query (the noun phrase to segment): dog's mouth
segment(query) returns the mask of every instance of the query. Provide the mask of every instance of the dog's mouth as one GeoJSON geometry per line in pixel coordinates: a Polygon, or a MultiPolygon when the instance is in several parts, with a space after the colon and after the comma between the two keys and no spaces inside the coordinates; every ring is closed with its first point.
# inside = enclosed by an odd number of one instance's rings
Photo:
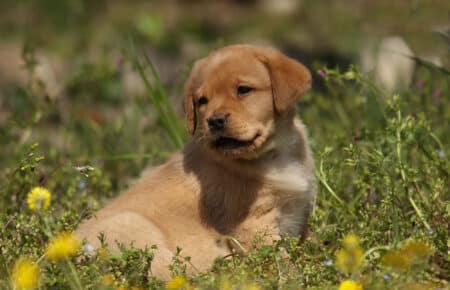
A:
{"type": "Polygon", "coordinates": [[[241,140],[239,139],[226,136],[221,136],[214,140],[212,144],[215,148],[217,148],[225,150],[230,150],[243,148],[248,147],[254,144],[256,140],[261,136],[258,132],[252,139],[248,140],[241,140]]]}

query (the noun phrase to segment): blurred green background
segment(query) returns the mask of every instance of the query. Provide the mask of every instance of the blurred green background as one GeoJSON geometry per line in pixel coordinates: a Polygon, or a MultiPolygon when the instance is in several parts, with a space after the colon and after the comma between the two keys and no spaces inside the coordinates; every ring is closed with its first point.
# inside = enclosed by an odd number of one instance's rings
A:
{"type": "Polygon", "coordinates": [[[12,56],[12,50],[26,43],[49,56],[60,77],[69,76],[77,62],[89,60],[95,63],[108,60],[117,63],[120,56],[120,49],[131,35],[152,57],[166,84],[180,86],[187,64],[212,49],[231,43],[250,43],[274,46],[312,66],[315,62],[321,62],[329,66],[358,63],[363,50],[374,49],[383,38],[395,35],[403,37],[416,55],[439,60],[448,66],[448,47],[443,43],[437,42],[438,32],[448,30],[450,5],[446,0],[425,1],[421,0],[407,1],[369,0],[331,1],[297,0],[248,0],[220,1],[172,0],[166,1],[44,0],[28,1],[1,1],[0,6],[0,20],[1,54],[2,64],[0,74],[0,82],[19,78],[17,67],[9,71],[5,67],[17,66],[8,56],[12,56]]]}
{"type": "Polygon", "coordinates": [[[426,1],[420,0],[408,1],[400,0],[396,1],[380,0],[376,1],[362,0],[335,1],[293,0],[258,0],[200,1],[196,0],[142,1],[68,0],[64,1],[50,0],[35,0],[33,1],[1,1],[0,6],[0,18],[2,42],[13,41],[22,41],[25,37],[33,40],[43,49],[68,55],[91,50],[103,51],[114,47],[131,33],[137,35],[142,41],[166,55],[196,53],[229,42],[257,42],[277,45],[282,48],[287,47],[296,48],[311,54],[330,53],[355,56],[367,41],[375,41],[390,35],[402,35],[418,54],[441,54],[446,53],[445,47],[434,47],[433,42],[433,31],[449,24],[449,2],[444,0],[426,1]]]}
{"type": "MultiPolygon", "coordinates": [[[[273,46],[304,63],[314,72],[314,89],[330,95],[316,71],[324,67],[338,67],[344,71],[352,64],[360,65],[370,75],[382,40],[387,37],[398,36],[404,39],[415,56],[432,61],[445,68],[449,65],[449,41],[445,33],[449,23],[450,1],[368,1],[362,0],[340,1],[285,0],[198,1],[194,0],[176,1],[35,0],[31,1],[0,1],[0,128],[4,142],[0,155],[7,166],[11,150],[32,142],[38,142],[56,152],[67,152],[78,161],[95,156],[101,159],[124,154],[153,154],[151,160],[162,161],[152,153],[166,147],[170,153],[176,148],[164,132],[167,128],[159,126],[154,108],[148,98],[143,81],[134,67],[135,59],[147,55],[154,64],[177,116],[182,118],[181,99],[182,86],[193,61],[215,48],[234,43],[247,43],[273,46]],[[131,39],[137,51],[130,57],[131,39]]],[[[146,161],[139,158],[128,172],[135,176],[146,161]]],[[[130,166],[121,164],[114,163],[113,167],[130,166]]],[[[416,77],[414,81],[424,81],[416,77]]]]}
{"type": "MultiPolygon", "coordinates": [[[[148,98],[145,86],[133,64],[138,57],[140,61],[145,54],[153,62],[177,116],[182,119],[181,88],[193,61],[215,48],[234,43],[247,43],[273,46],[304,63],[314,72],[314,89],[330,95],[316,71],[324,67],[337,67],[345,71],[352,64],[360,65],[363,71],[370,72],[376,59],[381,41],[386,37],[398,36],[404,39],[414,54],[447,68],[449,64],[448,38],[444,37],[449,23],[450,2],[446,1],[369,1],[365,0],[335,1],[291,0],[177,1],[34,0],[30,1],[0,1],[0,129],[3,135],[0,165],[7,165],[12,159],[9,151],[32,142],[38,142],[55,154],[63,152],[80,161],[96,157],[102,160],[125,154],[146,154],[150,152],[171,151],[177,149],[158,122],[158,115],[148,98]],[[130,56],[131,39],[137,51],[130,56]]],[[[112,168],[128,171],[126,175],[136,175],[148,160],[162,160],[164,154],[153,154],[149,157],[133,159],[134,167],[113,161],[112,168]]],[[[152,75],[147,67],[145,74],[152,75]]]]}

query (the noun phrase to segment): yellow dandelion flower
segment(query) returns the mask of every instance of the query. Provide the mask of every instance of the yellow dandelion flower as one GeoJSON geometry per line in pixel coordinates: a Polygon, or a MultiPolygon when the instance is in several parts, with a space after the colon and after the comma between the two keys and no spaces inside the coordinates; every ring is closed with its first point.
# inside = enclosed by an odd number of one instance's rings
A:
{"type": "Polygon", "coordinates": [[[97,254],[102,261],[108,261],[110,256],[110,254],[107,248],[100,248],[97,250],[97,254]]]}
{"type": "Polygon", "coordinates": [[[49,207],[51,198],[51,194],[46,188],[40,187],[35,187],[28,193],[27,198],[27,203],[29,208],[34,211],[45,210],[49,207]]]}
{"type": "Polygon", "coordinates": [[[336,259],[335,264],[338,269],[345,273],[350,274],[356,272],[362,265],[364,261],[363,256],[363,250],[360,246],[359,239],[356,235],[352,234],[348,234],[350,235],[345,236],[342,242],[343,248],[336,253],[336,259]]]}
{"type": "Polygon", "coordinates": [[[165,288],[168,290],[176,290],[185,289],[186,285],[187,287],[187,282],[185,277],[181,276],[176,276],[174,277],[166,283],[165,288]]]}
{"type": "Polygon", "coordinates": [[[80,243],[72,233],[64,232],[60,234],[50,242],[45,251],[45,256],[50,260],[54,261],[58,261],[62,260],[67,257],[73,256],[80,248],[80,243]]]}
{"type": "Polygon", "coordinates": [[[402,247],[400,251],[403,254],[408,257],[409,257],[417,262],[423,261],[427,259],[428,259],[432,252],[432,248],[426,243],[422,241],[410,240],[409,239],[402,247]]]}
{"type": "Polygon", "coordinates": [[[103,275],[101,279],[102,284],[106,286],[110,286],[114,284],[115,280],[115,277],[111,274],[105,274],[107,275],[103,275]]]}
{"type": "Polygon", "coordinates": [[[39,269],[37,265],[29,260],[30,259],[22,258],[15,263],[12,274],[12,281],[15,289],[22,290],[29,290],[37,288],[39,285],[39,269]]]}
{"type": "Polygon", "coordinates": [[[219,289],[222,290],[230,290],[232,289],[230,281],[225,277],[222,277],[220,283],[219,289]]]}
{"type": "Polygon", "coordinates": [[[342,243],[344,248],[348,250],[351,250],[359,247],[360,242],[358,237],[356,235],[352,234],[349,234],[345,236],[342,243]]]}
{"type": "Polygon", "coordinates": [[[388,267],[390,267],[394,270],[399,271],[403,271],[408,270],[411,266],[411,261],[410,257],[401,252],[397,251],[387,253],[382,260],[382,264],[388,267]]]}
{"type": "Polygon", "coordinates": [[[336,259],[335,263],[336,267],[342,271],[343,272],[349,274],[353,273],[359,269],[362,265],[364,260],[363,259],[363,251],[359,246],[351,251],[350,251],[343,249],[339,250],[336,255],[336,259]]]}
{"type": "Polygon", "coordinates": [[[344,280],[339,286],[339,290],[363,290],[363,289],[362,285],[352,280],[344,280]]]}
{"type": "Polygon", "coordinates": [[[248,284],[243,287],[244,290],[260,290],[260,287],[258,285],[251,283],[252,284],[248,284]]]}

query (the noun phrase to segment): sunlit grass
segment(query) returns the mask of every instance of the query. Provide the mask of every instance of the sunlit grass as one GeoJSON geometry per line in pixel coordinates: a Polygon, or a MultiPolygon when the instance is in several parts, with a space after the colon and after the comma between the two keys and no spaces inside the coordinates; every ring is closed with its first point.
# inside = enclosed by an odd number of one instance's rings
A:
{"type": "MultiPolygon", "coordinates": [[[[71,234],[80,222],[101,206],[147,165],[162,162],[174,150],[166,148],[165,140],[175,148],[181,148],[186,140],[184,125],[175,115],[164,87],[149,59],[131,45],[128,58],[144,81],[148,96],[144,99],[119,100],[120,107],[132,109],[131,115],[137,120],[145,117],[141,102],[155,109],[158,122],[141,127],[120,115],[125,111],[116,111],[116,122],[93,119],[91,115],[78,117],[77,109],[85,100],[76,98],[82,90],[72,90],[71,105],[62,110],[57,105],[36,97],[23,88],[16,91],[16,99],[7,104],[11,111],[8,125],[0,129],[1,161],[0,212],[0,289],[22,288],[101,289],[269,289],[406,289],[411,285],[425,289],[448,287],[449,267],[448,249],[449,199],[448,187],[450,131],[450,91],[447,73],[425,67],[420,67],[417,77],[424,85],[393,96],[387,95],[374,86],[369,76],[360,74],[355,66],[345,73],[331,68],[322,71],[326,88],[325,92],[309,92],[299,104],[299,115],[308,127],[316,160],[318,187],[317,203],[310,220],[310,234],[302,244],[296,237],[283,239],[272,246],[263,246],[242,256],[233,256],[217,261],[210,271],[186,276],[185,265],[189,260],[180,249],[173,261],[171,281],[161,281],[149,275],[155,248],[139,249],[120,245],[118,253],[111,253],[100,235],[103,247],[96,251],[87,247],[81,247],[71,234]],[[73,141],[62,145],[56,141],[59,133],[73,141]],[[23,122],[22,113],[27,111],[32,117],[23,122]],[[137,148],[136,135],[141,136],[142,147],[137,148]],[[439,97],[432,95],[437,88],[441,93],[439,97]],[[56,134],[54,128],[65,128],[56,134]]],[[[117,108],[117,103],[106,95],[111,91],[106,89],[101,102],[92,102],[94,114],[108,108],[117,108]]],[[[87,80],[73,80],[72,86],[84,86],[87,80]]],[[[106,86],[111,84],[110,78],[94,80],[106,86]]],[[[116,70],[104,65],[96,69],[116,70]]],[[[100,74],[110,76],[115,73],[100,74]]]]}

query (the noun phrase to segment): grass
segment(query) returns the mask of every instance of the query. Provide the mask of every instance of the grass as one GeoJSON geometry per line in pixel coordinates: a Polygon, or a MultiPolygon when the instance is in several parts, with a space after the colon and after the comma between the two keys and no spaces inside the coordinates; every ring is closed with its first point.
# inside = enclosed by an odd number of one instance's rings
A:
{"type": "Polygon", "coordinates": [[[449,242],[450,206],[448,149],[450,144],[450,86],[448,72],[436,70],[432,65],[420,66],[415,77],[418,84],[397,95],[389,95],[379,90],[367,75],[360,74],[355,66],[343,74],[336,69],[324,70],[324,91],[311,91],[298,103],[299,115],[308,127],[316,159],[318,187],[317,203],[309,223],[310,235],[300,246],[297,238],[286,238],[272,246],[263,246],[243,256],[236,256],[218,260],[210,271],[186,277],[184,265],[189,262],[181,248],[171,267],[174,278],[169,285],[148,275],[155,249],[139,249],[123,246],[119,253],[111,253],[105,248],[88,255],[89,249],[82,248],[59,263],[45,257],[45,248],[58,233],[74,230],[78,224],[126,187],[148,165],[161,163],[182,145],[187,135],[180,120],[173,111],[163,85],[149,59],[130,46],[126,61],[132,63],[144,81],[148,97],[121,98],[117,81],[122,68],[106,62],[80,64],[72,75],[64,97],[57,99],[32,94],[28,87],[10,87],[1,103],[9,114],[0,126],[0,289],[10,289],[16,260],[25,256],[33,262],[39,261],[41,289],[151,289],[165,287],[172,290],[178,287],[208,289],[335,289],[344,280],[354,280],[366,289],[447,289],[450,276],[449,242]],[[48,210],[35,212],[29,209],[26,202],[28,191],[37,186],[43,186],[53,194],[48,210]],[[343,266],[342,257],[349,261],[349,266],[343,266]]]}

